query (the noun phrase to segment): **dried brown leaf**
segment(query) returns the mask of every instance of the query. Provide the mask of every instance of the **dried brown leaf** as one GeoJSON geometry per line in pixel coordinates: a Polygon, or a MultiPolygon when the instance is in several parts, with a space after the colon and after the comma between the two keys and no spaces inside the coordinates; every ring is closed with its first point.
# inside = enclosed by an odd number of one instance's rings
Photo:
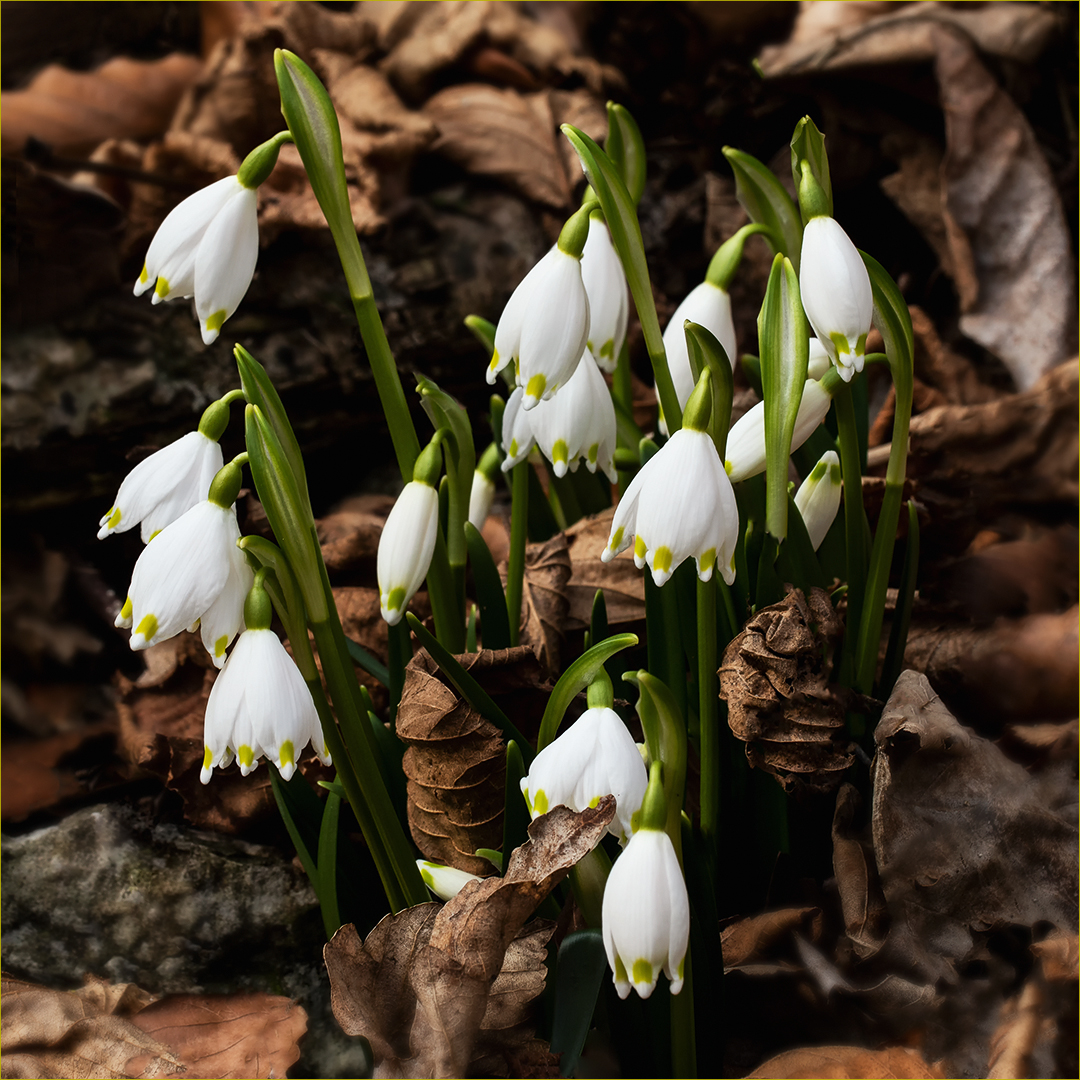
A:
{"type": "Polygon", "coordinates": [[[947,149],[942,168],[945,202],[945,220],[955,265],[971,264],[977,278],[977,296],[962,288],[960,330],[1001,358],[1021,391],[1031,388],[1043,374],[1076,351],[1076,279],[1069,233],[1055,183],[1028,120],[981,62],[968,36],[942,30],[935,34],[936,70],[945,114],[947,149]]]}
{"type": "Polygon", "coordinates": [[[510,856],[506,876],[469,884],[446,905],[421,905],[384,918],[362,944],[353,926],[342,927],[323,951],[331,981],[331,1004],[345,1033],[366,1036],[373,1047],[379,1076],[475,1076],[482,1061],[485,1075],[521,1075],[517,1062],[538,1052],[528,1022],[531,1005],[543,988],[545,947],[552,929],[548,924],[522,932],[526,920],[571,867],[596,845],[614,814],[614,799],[608,796],[595,809],[576,814],[561,806],[530,824],[530,840],[510,856]]]}
{"type": "Polygon", "coordinates": [[[600,555],[607,546],[614,508],[598,514],[583,518],[565,532],[572,572],[566,586],[569,608],[566,617],[566,628],[571,631],[585,629],[590,625],[592,606],[597,589],[603,589],[609,625],[613,627],[645,620],[644,577],[636,567],[629,551],[607,563],[602,562],[600,555]]]}
{"type": "Polygon", "coordinates": [[[786,908],[738,919],[721,929],[721,937],[725,969],[735,968],[748,963],[754,963],[766,958],[780,945],[790,944],[791,935],[796,932],[807,934],[815,941],[820,937],[823,926],[822,909],[815,907],[786,908]]]}
{"type": "Polygon", "coordinates": [[[379,539],[387,516],[395,501],[391,495],[364,495],[346,501],[316,523],[324,560],[330,573],[353,569],[366,563],[373,566],[377,553],[379,539]]]}
{"type": "Polygon", "coordinates": [[[1080,939],[1076,933],[1055,928],[1044,940],[1032,944],[1031,949],[1039,961],[1044,978],[1049,982],[1076,982],[1080,976],[1080,939]]]}
{"type": "Polygon", "coordinates": [[[307,1014],[294,1000],[261,993],[243,993],[228,995],[179,995],[167,997],[148,1006],[134,1017],[135,1026],[169,1047],[181,1059],[189,1076],[218,1078],[283,1077],[300,1056],[298,1042],[307,1030],[307,1014]]]}
{"type": "Polygon", "coordinates": [[[483,84],[462,84],[439,91],[425,103],[422,113],[438,127],[439,135],[431,148],[471,172],[496,177],[526,197],[559,209],[566,208],[570,198],[570,186],[555,139],[555,123],[545,94],[523,95],[514,89],[502,89],[483,84]]]}
{"type": "Polygon", "coordinates": [[[531,647],[544,667],[553,673],[559,669],[560,645],[565,632],[569,607],[567,588],[571,575],[571,567],[567,538],[560,532],[546,542],[527,545],[526,550],[522,600],[522,619],[520,629],[520,643],[531,647]]]}
{"type": "Polygon", "coordinates": [[[853,823],[860,804],[858,792],[851,784],[844,784],[838,793],[832,829],[834,868],[846,932],[858,957],[864,959],[874,955],[881,947],[888,925],[888,909],[883,895],[871,845],[855,834],[853,823]]]}
{"type": "Polygon", "coordinates": [[[844,734],[844,701],[828,683],[832,654],[844,626],[825,591],[815,587],[807,599],[799,589],[792,589],[782,602],[759,610],[726,648],[719,673],[721,698],[727,701],[729,727],[746,745],[746,754],[752,766],[765,769],[788,791],[827,791],[835,787],[854,758],[844,734]]]}
{"type": "Polygon", "coordinates": [[[991,1038],[989,1066],[986,1075],[989,1080],[1002,1080],[1025,1077],[1030,1074],[1031,1057],[1043,1027],[1045,1004],[1045,996],[1037,980],[1029,979],[1018,996],[1009,999],[1003,1008],[998,1025],[991,1038]]]}
{"type": "Polygon", "coordinates": [[[928,1065],[917,1051],[904,1047],[875,1050],[846,1046],[828,1046],[790,1050],[773,1057],[747,1075],[746,1080],[753,1078],[797,1078],[805,1077],[830,1078],[862,1078],[866,1080],[896,1080],[900,1078],[915,1078],[925,1080],[941,1077],[942,1073],[928,1065]]]}

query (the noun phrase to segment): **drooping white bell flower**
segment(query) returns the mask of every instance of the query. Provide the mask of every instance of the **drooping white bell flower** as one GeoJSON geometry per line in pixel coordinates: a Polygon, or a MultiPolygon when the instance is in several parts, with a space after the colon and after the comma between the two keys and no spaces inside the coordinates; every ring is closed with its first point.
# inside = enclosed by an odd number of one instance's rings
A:
{"type": "Polygon", "coordinates": [[[438,523],[438,493],[433,485],[420,480],[413,480],[406,485],[387,518],[379,542],[377,556],[377,577],[380,593],[380,608],[383,619],[392,627],[400,621],[408,604],[426,577],[435,547],[438,523]]]}
{"type": "MultiPolygon", "coordinates": [[[[616,416],[610,393],[599,369],[586,350],[576,370],[559,393],[551,399],[541,402],[528,414],[515,412],[513,419],[519,426],[513,429],[518,432],[520,425],[519,418],[523,416],[540,451],[552,462],[556,476],[563,477],[568,470],[575,471],[583,458],[589,471],[595,473],[598,466],[614,484],[618,478],[613,460],[616,443],[616,416]]],[[[520,447],[514,461],[520,460],[520,447]]]]}
{"type": "Polygon", "coordinates": [[[493,355],[487,370],[487,382],[493,384],[499,371],[513,360],[516,385],[523,389],[522,405],[525,410],[531,409],[541,400],[550,398],[573,374],[585,350],[589,329],[589,304],[582,279],[580,259],[554,246],[529,272],[508,301],[496,329],[493,355]]]}
{"type": "Polygon", "coordinates": [[[326,765],[331,762],[312,697],[300,672],[274,632],[268,628],[245,629],[211,689],[205,712],[203,767],[199,779],[207,785],[215,767],[226,767],[235,757],[244,776],[255,770],[262,755],[272,762],[286,782],[293,776],[299,755],[310,742],[326,765]]]}
{"type": "Polygon", "coordinates": [[[206,620],[203,639],[217,667],[225,663],[225,650],[241,627],[244,597],[252,583],[252,572],[236,546],[240,534],[231,498],[225,507],[212,497],[197,504],[153,538],[136,561],[126,603],[117,624],[134,626],[130,641],[133,651],[148,648],[206,620]]]}
{"type": "Polygon", "coordinates": [[[250,286],[258,256],[257,190],[244,185],[236,175],[210,185],[181,202],[165,219],[150,244],[145,263],[133,290],[137,296],[154,287],[153,302],[194,296],[204,344],[210,345],[218,336],[225,320],[233,314],[250,286]]]}
{"type": "Polygon", "coordinates": [[[803,481],[795,495],[795,503],[802,517],[814,549],[818,549],[829,530],[838,512],[842,490],[842,471],[837,453],[831,450],[824,453],[808,476],[803,481]]]}
{"type": "Polygon", "coordinates": [[[824,346],[816,337],[810,336],[808,340],[809,346],[807,379],[820,380],[832,365],[829,354],[824,346]]]}
{"type": "Polygon", "coordinates": [[[628,289],[624,269],[612,243],[608,228],[598,214],[590,218],[590,228],[581,261],[582,277],[589,304],[590,323],[587,347],[596,363],[605,371],[613,372],[626,337],[629,316],[628,289]]]}
{"type": "Polygon", "coordinates": [[[863,371],[866,340],[873,318],[873,296],[867,269],[853,243],[835,219],[824,215],[811,217],[804,228],[800,272],[800,294],[805,313],[818,338],[846,382],[856,373],[863,371]]]}
{"type": "Polygon", "coordinates": [[[100,520],[99,540],[115,532],[124,532],[141,523],[141,536],[144,544],[192,507],[206,498],[213,478],[223,465],[222,451],[218,442],[195,430],[162,448],[139,463],[123,480],[111,508],[100,520]]]}
{"type": "Polygon", "coordinates": [[[528,413],[523,407],[524,391],[519,386],[511,394],[504,409],[502,427],[502,445],[505,457],[501,467],[504,473],[526,459],[536,443],[532,420],[535,409],[528,413]]]}
{"type": "Polygon", "coordinates": [[[602,938],[619,997],[625,999],[633,987],[641,998],[648,998],[654,990],[661,970],[669,977],[671,994],[680,993],[684,979],[684,963],[689,939],[690,913],[686,886],[672,842],[664,831],[643,826],[631,838],[625,849],[614,862],[605,886],[602,907],[602,938]]]}
{"type": "Polygon", "coordinates": [[[693,555],[701,581],[710,581],[715,566],[729,585],[734,579],[733,559],[739,531],[738,509],[731,483],[706,427],[711,409],[710,372],[704,370],[684,416],[684,424],[641,469],[632,480],[615,511],[609,541],[601,557],[607,563],[633,542],[635,563],[639,569],[649,564],[655,584],[661,587],[684,560],[693,555]]]}
{"type": "MultiPolygon", "coordinates": [[[[764,402],[758,402],[731,427],[726,444],[727,470],[732,484],[766,471],[766,462],[764,402]]],[[[796,419],[791,445],[792,452],[801,446],[825,419],[832,401],[831,396],[819,381],[807,379],[796,419]]]]}
{"type": "Polygon", "coordinates": [[[480,468],[474,471],[469,501],[468,520],[476,529],[481,530],[489,514],[495,492],[495,484],[480,468]]]}
{"type": "Polygon", "coordinates": [[[611,708],[595,707],[589,709],[538,754],[520,784],[531,814],[534,819],[558,805],[564,805],[578,812],[594,806],[606,795],[611,794],[616,798],[616,814],[607,830],[624,844],[632,829],[633,820],[639,809],[648,784],[648,775],[638,747],[620,717],[611,708]]]}
{"type": "MultiPolygon", "coordinates": [[[[684,409],[695,386],[685,336],[684,324],[687,319],[708,329],[723,346],[734,369],[736,358],[736,338],[729,295],[723,288],[704,280],[686,296],[672,316],[663,334],[663,341],[668,364],[680,406],[684,409]]],[[[666,434],[666,423],[661,427],[666,434]]]]}
{"type": "Polygon", "coordinates": [[[467,884],[472,881],[482,881],[483,878],[449,866],[427,860],[417,859],[416,864],[426,885],[431,892],[444,901],[452,899],[467,884]]]}

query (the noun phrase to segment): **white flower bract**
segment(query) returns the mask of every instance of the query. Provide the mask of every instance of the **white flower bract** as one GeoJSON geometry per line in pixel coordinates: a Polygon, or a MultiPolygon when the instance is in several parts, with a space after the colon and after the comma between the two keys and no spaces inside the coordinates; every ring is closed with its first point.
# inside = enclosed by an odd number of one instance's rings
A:
{"type": "Polygon", "coordinates": [[[297,757],[310,741],[325,764],[331,764],[312,697],[296,665],[274,632],[268,629],[251,629],[244,631],[211,689],[205,712],[203,768],[199,779],[208,784],[214,768],[227,766],[235,757],[244,776],[256,768],[261,755],[273,763],[287,782],[295,772],[297,757]]]}
{"type": "Polygon", "coordinates": [[[726,291],[706,281],[699,284],[685,297],[672,316],[663,334],[663,341],[668,364],[680,406],[685,407],[695,387],[685,336],[684,321],[689,320],[710,330],[723,346],[733,369],[736,361],[736,339],[730,297],[726,291]]]}
{"type": "Polygon", "coordinates": [[[541,400],[551,397],[573,374],[585,350],[589,332],[589,304],[582,278],[580,260],[555,246],[537,263],[518,286],[505,307],[496,329],[493,355],[487,370],[487,382],[493,384],[499,371],[513,360],[516,384],[523,389],[522,407],[528,411],[541,400]]]}
{"type": "Polygon", "coordinates": [[[245,187],[235,175],[218,181],[188,197],[170,212],[156,233],[147,252],[144,267],[133,289],[136,296],[154,287],[153,302],[194,296],[204,344],[209,345],[218,337],[223,322],[232,315],[250,286],[258,256],[257,189],[245,187]]]}
{"type": "MultiPolygon", "coordinates": [[[[727,470],[733,484],[765,471],[766,463],[764,402],[758,402],[731,427],[726,444],[727,470]]],[[[791,443],[791,451],[798,449],[825,419],[831,404],[831,396],[816,380],[806,380],[791,443]]]]}
{"type": "Polygon", "coordinates": [[[129,588],[130,620],[134,628],[129,642],[132,649],[141,651],[205,620],[202,639],[218,668],[225,664],[225,651],[243,623],[243,603],[254,577],[236,543],[240,535],[234,507],[225,508],[209,500],[203,500],[164,529],[146,546],[136,563],[129,588]]]}
{"type": "Polygon", "coordinates": [[[141,523],[141,536],[144,544],[197,503],[207,498],[211,482],[223,463],[220,444],[195,430],[155,452],[137,465],[121,483],[112,507],[100,520],[99,540],[115,532],[124,532],[141,523]]]}
{"type": "Polygon", "coordinates": [[[622,842],[631,834],[634,817],[640,808],[648,783],[646,768],[636,744],[620,717],[611,708],[595,707],[589,709],[538,754],[531,764],[529,774],[520,781],[532,818],[538,817],[560,804],[579,812],[596,805],[604,795],[614,794],[617,804],[616,814],[607,830],[622,842]]]}
{"type": "Polygon", "coordinates": [[[683,427],[644,465],[631,482],[615,510],[608,544],[601,556],[606,563],[633,542],[635,562],[639,569],[648,563],[655,583],[661,587],[684,560],[694,556],[701,581],[709,581],[715,566],[729,585],[734,579],[733,558],[739,530],[738,510],[731,482],[708,433],[683,427]]]}
{"type": "Polygon", "coordinates": [[[687,890],[674,848],[667,834],[661,831],[643,828],[635,833],[615,862],[606,883],[602,905],[602,939],[619,997],[626,999],[633,987],[642,998],[648,998],[654,990],[661,970],[669,977],[671,994],[680,993],[684,978],[684,962],[688,944],[690,917],[687,890]]]}
{"type": "Polygon", "coordinates": [[[627,282],[623,268],[605,223],[594,218],[590,222],[588,237],[582,254],[581,265],[582,277],[589,304],[590,323],[587,347],[596,363],[605,371],[613,373],[626,336],[629,313],[627,282]]]}
{"type": "Polygon", "coordinates": [[[426,577],[435,547],[438,522],[438,492],[429,484],[414,480],[406,485],[387,518],[379,542],[377,556],[377,576],[380,594],[381,616],[390,625],[396,625],[402,617],[408,604],[426,577]]]}
{"type": "Polygon", "coordinates": [[[810,218],[804,229],[800,273],[800,294],[805,313],[818,338],[845,381],[850,381],[854,373],[863,371],[866,339],[870,329],[873,315],[873,296],[867,269],[853,243],[836,220],[825,215],[810,218]]]}
{"type": "Polygon", "coordinates": [[[814,549],[818,550],[837,514],[841,500],[842,486],[841,466],[836,452],[831,450],[824,453],[810,473],[802,483],[795,495],[794,501],[802,517],[814,549]]]}

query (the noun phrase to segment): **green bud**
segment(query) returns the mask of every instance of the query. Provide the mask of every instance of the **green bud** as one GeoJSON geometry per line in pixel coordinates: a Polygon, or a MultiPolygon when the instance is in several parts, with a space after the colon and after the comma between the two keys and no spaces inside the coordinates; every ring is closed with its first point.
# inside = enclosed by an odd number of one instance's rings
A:
{"type": "Polygon", "coordinates": [[[809,162],[804,160],[799,163],[800,170],[799,195],[799,204],[804,221],[809,221],[812,217],[823,216],[830,216],[830,202],[825,192],[814,173],[809,162]]]}
{"type": "Polygon", "coordinates": [[[235,502],[242,483],[242,468],[237,462],[231,461],[223,466],[214,477],[209,490],[208,500],[223,508],[230,508],[235,502]]]}
{"type": "Polygon", "coordinates": [[[496,443],[492,442],[483,453],[476,467],[476,471],[480,472],[490,481],[494,482],[497,478],[501,471],[500,467],[504,456],[500,448],[496,443]]]}
{"type": "Polygon", "coordinates": [[[663,782],[663,763],[657,760],[651,763],[649,783],[640,810],[639,829],[658,831],[665,831],[668,814],[663,782]]]}
{"type": "Polygon", "coordinates": [[[442,459],[441,444],[443,435],[440,430],[419,455],[414,466],[413,481],[424,483],[433,488],[438,488],[440,475],[442,470],[442,459]]]}
{"type": "Polygon", "coordinates": [[[589,708],[612,708],[614,701],[613,689],[611,681],[604,667],[600,665],[593,680],[587,688],[587,704],[589,708]]]}
{"type": "Polygon", "coordinates": [[[199,432],[212,441],[219,441],[228,424],[230,414],[228,402],[224,399],[220,399],[210,404],[203,413],[198,426],[199,432]]]}
{"type": "Polygon", "coordinates": [[[272,604],[263,584],[266,572],[264,568],[256,572],[255,581],[245,600],[244,609],[244,622],[247,630],[262,630],[269,629],[272,617],[272,604]]]}
{"type": "Polygon", "coordinates": [[[580,260],[588,235],[591,211],[596,208],[596,202],[585,204],[568,219],[561,230],[558,240],[558,246],[561,251],[575,258],[580,260]]]}
{"type": "Polygon", "coordinates": [[[250,189],[257,188],[268,179],[276,164],[281,146],[294,140],[290,131],[282,131],[258,146],[247,155],[240,167],[237,178],[243,186],[250,189]]]}
{"type": "Polygon", "coordinates": [[[689,398],[683,416],[683,427],[693,431],[708,432],[710,428],[713,401],[712,384],[712,374],[709,368],[705,367],[701,372],[694,390],[689,398]]]}

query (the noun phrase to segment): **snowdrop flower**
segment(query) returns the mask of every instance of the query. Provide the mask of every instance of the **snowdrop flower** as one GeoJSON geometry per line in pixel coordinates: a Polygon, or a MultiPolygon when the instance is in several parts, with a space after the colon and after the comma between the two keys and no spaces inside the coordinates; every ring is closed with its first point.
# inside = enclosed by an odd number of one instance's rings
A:
{"type": "Polygon", "coordinates": [[[153,303],[194,296],[204,344],[209,345],[218,337],[223,324],[234,312],[250,286],[258,256],[257,189],[273,169],[281,144],[292,139],[285,131],[249,153],[237,174],[220,180],[186,198],[168,214],[151,241],[142,270],[133,289],[137,297],[153,287],[153,303]]]}
{"type": "MultiPolygon", "coordinates": [[[[703,281],[693,289],[679,305],[664,331],[663,342],[670,371],[680,406],[685,407],[695,387],[685,336],[684,323],[687,319],[702,326],[714,334],[724,348],[733,367],[736,359],[736,339],[730,297],[724,289],[707,281],[703,281]]],[[[664,423],[661,430],[668,431],[664,423]]]]}
{"type": "Polygon", "coordinates": [[[850,381],[854,373],[863,371],[866,340],[873,318],[873,297],[868,272],[857,250],[841,226],[831,217],[820,215],[811,218],[804,228],[800,274],[800,290],[802,303],[809,322],[845,381],[850,381]]]}
{"type": "Polygon", "coordinates": [[[595,707],[589,709],[535,757],[528,775],[519,782],[533,819],[560,804],[579,812],[596,805],[604,795],[614,794],[618,809],[607,830],[625,844],[649,783],[646,768],[638,748],[624,723],[611,708],[595,707]]]}
{"type": "Polygon", "coordinates": [[[495,478],[498,474],[501,456],[498,445],[491,443],[483,453],[475,469],[470,494],[468,520],[477,530],[481,530],[489,514],[495,492],[495,478]]]}
{"type": "Polygon", "coordinates": [[[809,349],[807,379],[820,380],[831,367],[831,361],[828,351],[816,337],[809,336],[809,349]]]}
{"type": "Polygon", "coordinates": [[[380,608],[383,619],[392,627],[400,621],[409,602],[426,577],[434,551],[437,534],[439,509],[437,485],[441,458],[438,443],[429,444],[417,459],[413,480],[406,485],[387,518],[379,542],[377,554],[377,577],[380,594],[380,608]]]}
{"type": "Polygon", "coordinates": [[[837,452],[829,450],[824,454],[800,486],[795,496],[795,503],[802,517],[814,549],[818,549],[834,520],[840,505],[842,485],[841,469],[837,452]]]}
{"type": "Polygon", "coordinates": [[[449,866],[427,860],[417,859],[416,864],[427,887],[439,898],[445,901],[452,899],[470,881],[482,881],[483,878],[449,866]]]}
{"type": "Polygon", "coordinates": [[[248,627],[240,636],[221,673],[212,686],[205,713],[203,765],[200,776],[202,784],[209,783],[214,767],[226,767],[235,757],[245,777],[257,767],[260,755],[272,762],[286,782],[294,775],[298,755],[310,741],[325,764],[331,763],[314,703],[301,674],[275,633],[270,628],[270,602],[259,582],[248,595],[244,610],[248,627]]]}
{"type": "Polygon", "coordinates": [[[536,442],[532,422],[532,413],[526,412],[523,406],[524,391],[519,386],[510,395],[503,414],[502,433],[503,450],[506,456],[502,464],[502,470],[507,471],[527,458],[536,442]]]}
{"type": "Polygon", "coordinates": [[[600,214],[595,212],[590,218],[590,228],[581,261],[582,278],[589,304],[590,324],[587,347],[596,363],[605,371],[613,372],[626,337],[629,315],[628,288],[624,270],[610,238],[610,233],[600,214]]]}
{"type": "MultiPolygon", "coordinates": [[[[527,443],[530,435],[553,466],[556,476],[563,477],[568,470],[575,471],[583,457],[589,471],[595,473],[598,466],[614,484],[618,479],[613,460],[616,441],[616,417],[610,393],[599,370],[586,350],[577,368],[558,395],[540,403],[529,413],[514,408],[512,433],[527,443]]],[[[507,463],[515,464],[524,457],[520,444],[513,456],[508,449],[507,463]]],[[[509,406],[504,414],[504,428],[510,411],[509,406]]]]}
{"type": "Polygon", "coordinates": [[[530,411],[539,401],[551,397],[573,374],[585,349],[589,334],[589,303],[582,278],[581,255],[588,227],[588,211],[583,207],[567,222],[556,245],[533,267],[516,289],[504,309],[496,329],[493,355],[487,370],[487,382],[493,384],[499,372],[513,360],[516,385],[523,389],[522,407],[530,411]]]}
{"type": "Polygon", "coordinates": [[[240,536],[234,504],[240,484],[240,466],[230,462],[215,477],[207,499],[195,505],[151,540],[136,562],[127,599],[116,625],[134,626],[129,647],[140,651],[201,623],[201,638],[217,667],[224,665],[226,649],[242,626],[244,599],[252,583],[252,573],[242,552],[235,546],[240,536]]]}
{"type": "Polygon", "coordinates": [[[715,566],[729,585],[734,579],[733,558],[739,530],[738,510],[731,483],[707,429],[712,399],[710,374],[706,368],[687,406],[683,425],[634,477],[615,510],[608,545],[602,553],[602,561],[608,562],[633,542],[635,563],[639,569],[649,564],[655,584],[662,586],[685,559],[694,556],[700,580],[710,581],[715,566]]]}
{"type": "Polygon", "coordinates": [[[625,1000],[633,986],[641,998],[648,998],[655,988],[661,969],[668,978],[672,995],[679,993],[683,985],[685,956],[688,946],[690,915],[686,886],[672,842],[663,830],[642,826],[632,837],[613,865],[605,887],[602,905],[602,938],[618,995],[625,1000]]]}
{"type": "MultiPolygon", "coordinates": [[[[726,444],[726,467],[732,484],[765,471],[766,463],[764,402],[758,402],[731,427],[726,444]]],[[[790,448],[794,451],[802,445],[825,419],[832,401],[831,394],[817,381],[808,379],[805,384],[790,448]]]]}

